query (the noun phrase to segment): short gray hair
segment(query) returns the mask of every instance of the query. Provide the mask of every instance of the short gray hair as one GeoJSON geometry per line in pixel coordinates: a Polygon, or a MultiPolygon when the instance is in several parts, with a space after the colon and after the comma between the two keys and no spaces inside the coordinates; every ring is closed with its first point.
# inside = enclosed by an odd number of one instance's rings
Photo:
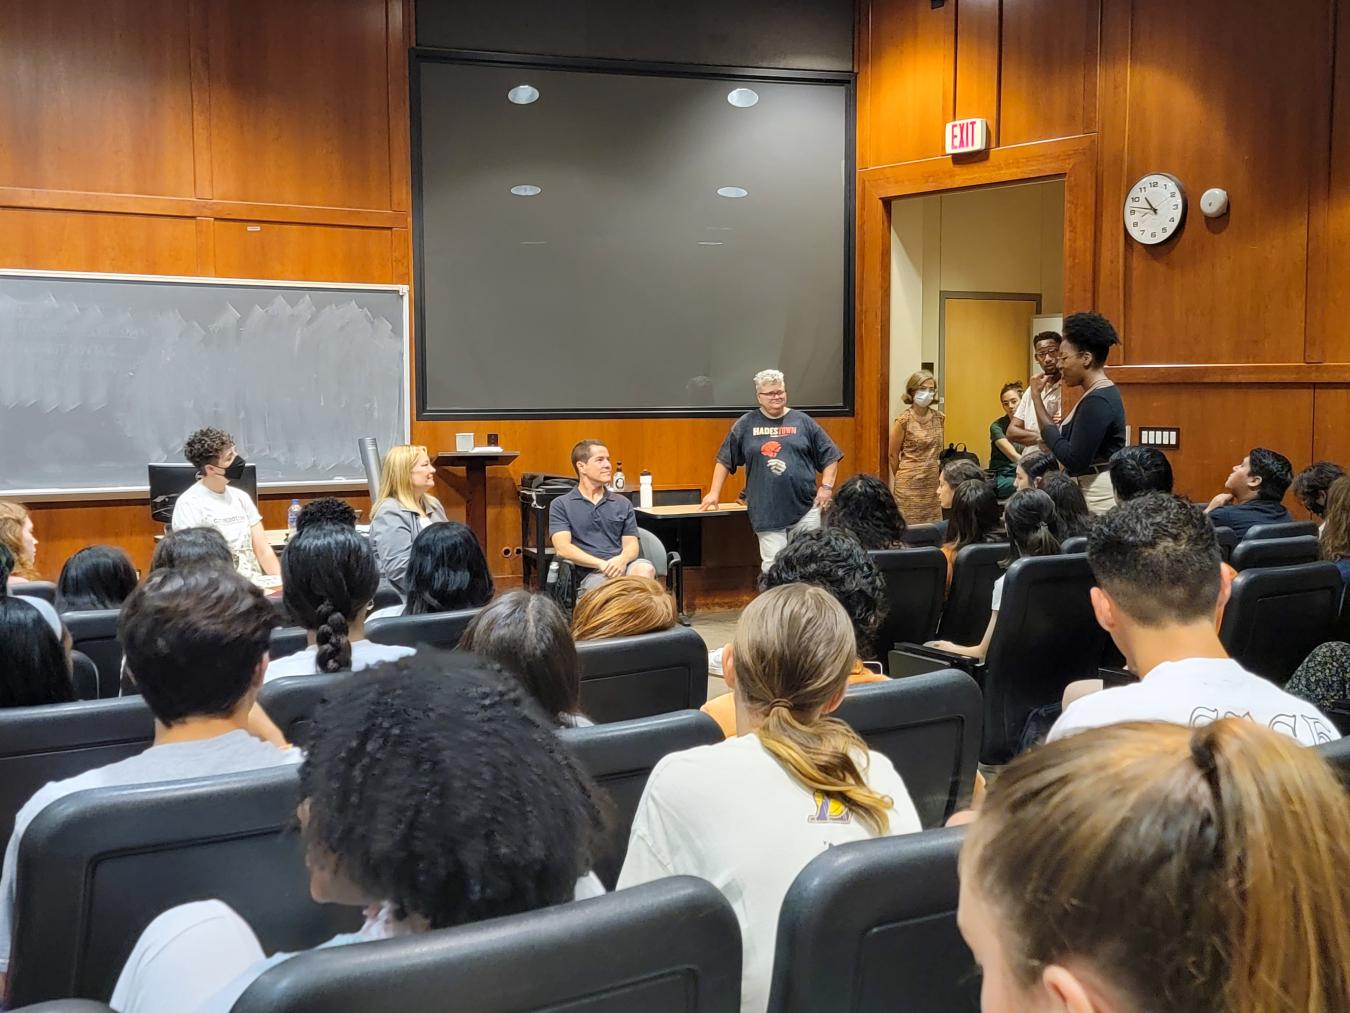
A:
{"type": "Polygon", "coordinates": [[[763,387],[772,383],[776,383],[785,384],[785,378],[782,371],[775,369],[765,369],[756,373],[753,379],[754,385],[757,392],[763,387]]]}

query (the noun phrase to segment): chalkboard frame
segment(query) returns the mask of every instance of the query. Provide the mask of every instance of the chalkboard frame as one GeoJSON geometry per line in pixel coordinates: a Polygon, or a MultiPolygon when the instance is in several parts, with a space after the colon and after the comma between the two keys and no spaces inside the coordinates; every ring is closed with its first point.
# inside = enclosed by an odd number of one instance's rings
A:
{"type": "MultiPolygon", "coordinates": [[[[843,270],[844,279],[841,315],[842,367],[840,401],[828,404],[791,405],[815,417],[853,417],[855,413],[855,370],[856,344],[855,305],[856,73],[618,60],[415,47],[410,50],[409,75],[414,282],[417,291],[425,291],[425,267],[423,207],[421,67],[425,63],[452,63],[615,74],[723,79],[728,81],[836,84],[842,87],[845,95],[843,216],[844,232],[843,270]]],[[[426,366],[423,336],[427,333],[424,299],[414,300],[415,410],[418,421],[503,420],[557,420],[603,418],[736,418],[756,406],[748,402],[741,407],[670,406],[639,409],[460,409],[428,406],[425,386],[426,366]]]]}

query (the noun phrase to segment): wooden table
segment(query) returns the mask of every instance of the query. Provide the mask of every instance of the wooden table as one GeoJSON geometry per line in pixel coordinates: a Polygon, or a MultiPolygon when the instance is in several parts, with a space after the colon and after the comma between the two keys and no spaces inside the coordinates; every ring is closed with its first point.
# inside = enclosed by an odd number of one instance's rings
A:
{"type": "Polygon", "coordinates": [[[644,525],[665,542],[668,550],[678,552],[685,566],[701,566],[702,528],[704,522],[712,518],[744,515],[747,509],[743,503],[720,503],[716,510],[702,511],[698,504],[655,506],[647,508],[637,507],[636,512],[641,520],[645,519],[648,523],[644,525]]]}
{"type": "Polygon", "coordinates": [[[433,463],[439,469],[464,468],[466,476],[466,522],[486,554],[488,549],[487,532],[487,468],[508,465],[518,457],[519,453],[515,451],[494,450],[473,452],[450,452],[438,454],[433,463]]]}

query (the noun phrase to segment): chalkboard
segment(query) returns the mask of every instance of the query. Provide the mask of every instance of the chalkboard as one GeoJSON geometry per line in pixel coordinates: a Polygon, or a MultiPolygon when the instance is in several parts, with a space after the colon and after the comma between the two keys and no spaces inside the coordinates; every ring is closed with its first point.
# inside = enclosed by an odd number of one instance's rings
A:
{"type": "Polygon", "coordinates": [[[374,435],[383,449],[409,439],[406,287],[39,272],[0,272],[0,496],[136,493],[146,490],[147,462],[181,461],[183,441],[191,431],[210,424],[228,430],[247,461],[256,464],[260,486],[290,487],[356,482],[364,477],[356,440],[374,435]]]}

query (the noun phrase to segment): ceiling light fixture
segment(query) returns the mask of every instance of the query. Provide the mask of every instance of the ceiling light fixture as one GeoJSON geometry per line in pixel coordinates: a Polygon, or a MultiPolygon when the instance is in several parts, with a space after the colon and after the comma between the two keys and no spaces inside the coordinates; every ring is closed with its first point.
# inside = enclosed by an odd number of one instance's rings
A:
{"type": "Polygon", "coordinates": [[[734,186],[725,186],[718,189],[717,193],[720,197],[736,199],[737,198],[743,198],[748,196],[748,191],[742,187],[734,186]]]}
{"type": "Polygon", "coordinates": [[[538,89],[528,84],[521,84],[510,89],[507,94],[508,100],[514,104],[521,105],[527,105],[537,101],[540,96],[538,89]]]}
{"type": "Polygon", "coordinates": [[[759,100],[759,94],[750,88],[738,87],[728,93],[727,100],[734,108],[748,108],[757,104],[759,100]]]}
{"type": "Polygon", "coordinates": [[[510,187],[510,192],[514,195],[528,197],[537,195],[541,193],[541,187],[531,184],[521,184],[510,187]]]}

